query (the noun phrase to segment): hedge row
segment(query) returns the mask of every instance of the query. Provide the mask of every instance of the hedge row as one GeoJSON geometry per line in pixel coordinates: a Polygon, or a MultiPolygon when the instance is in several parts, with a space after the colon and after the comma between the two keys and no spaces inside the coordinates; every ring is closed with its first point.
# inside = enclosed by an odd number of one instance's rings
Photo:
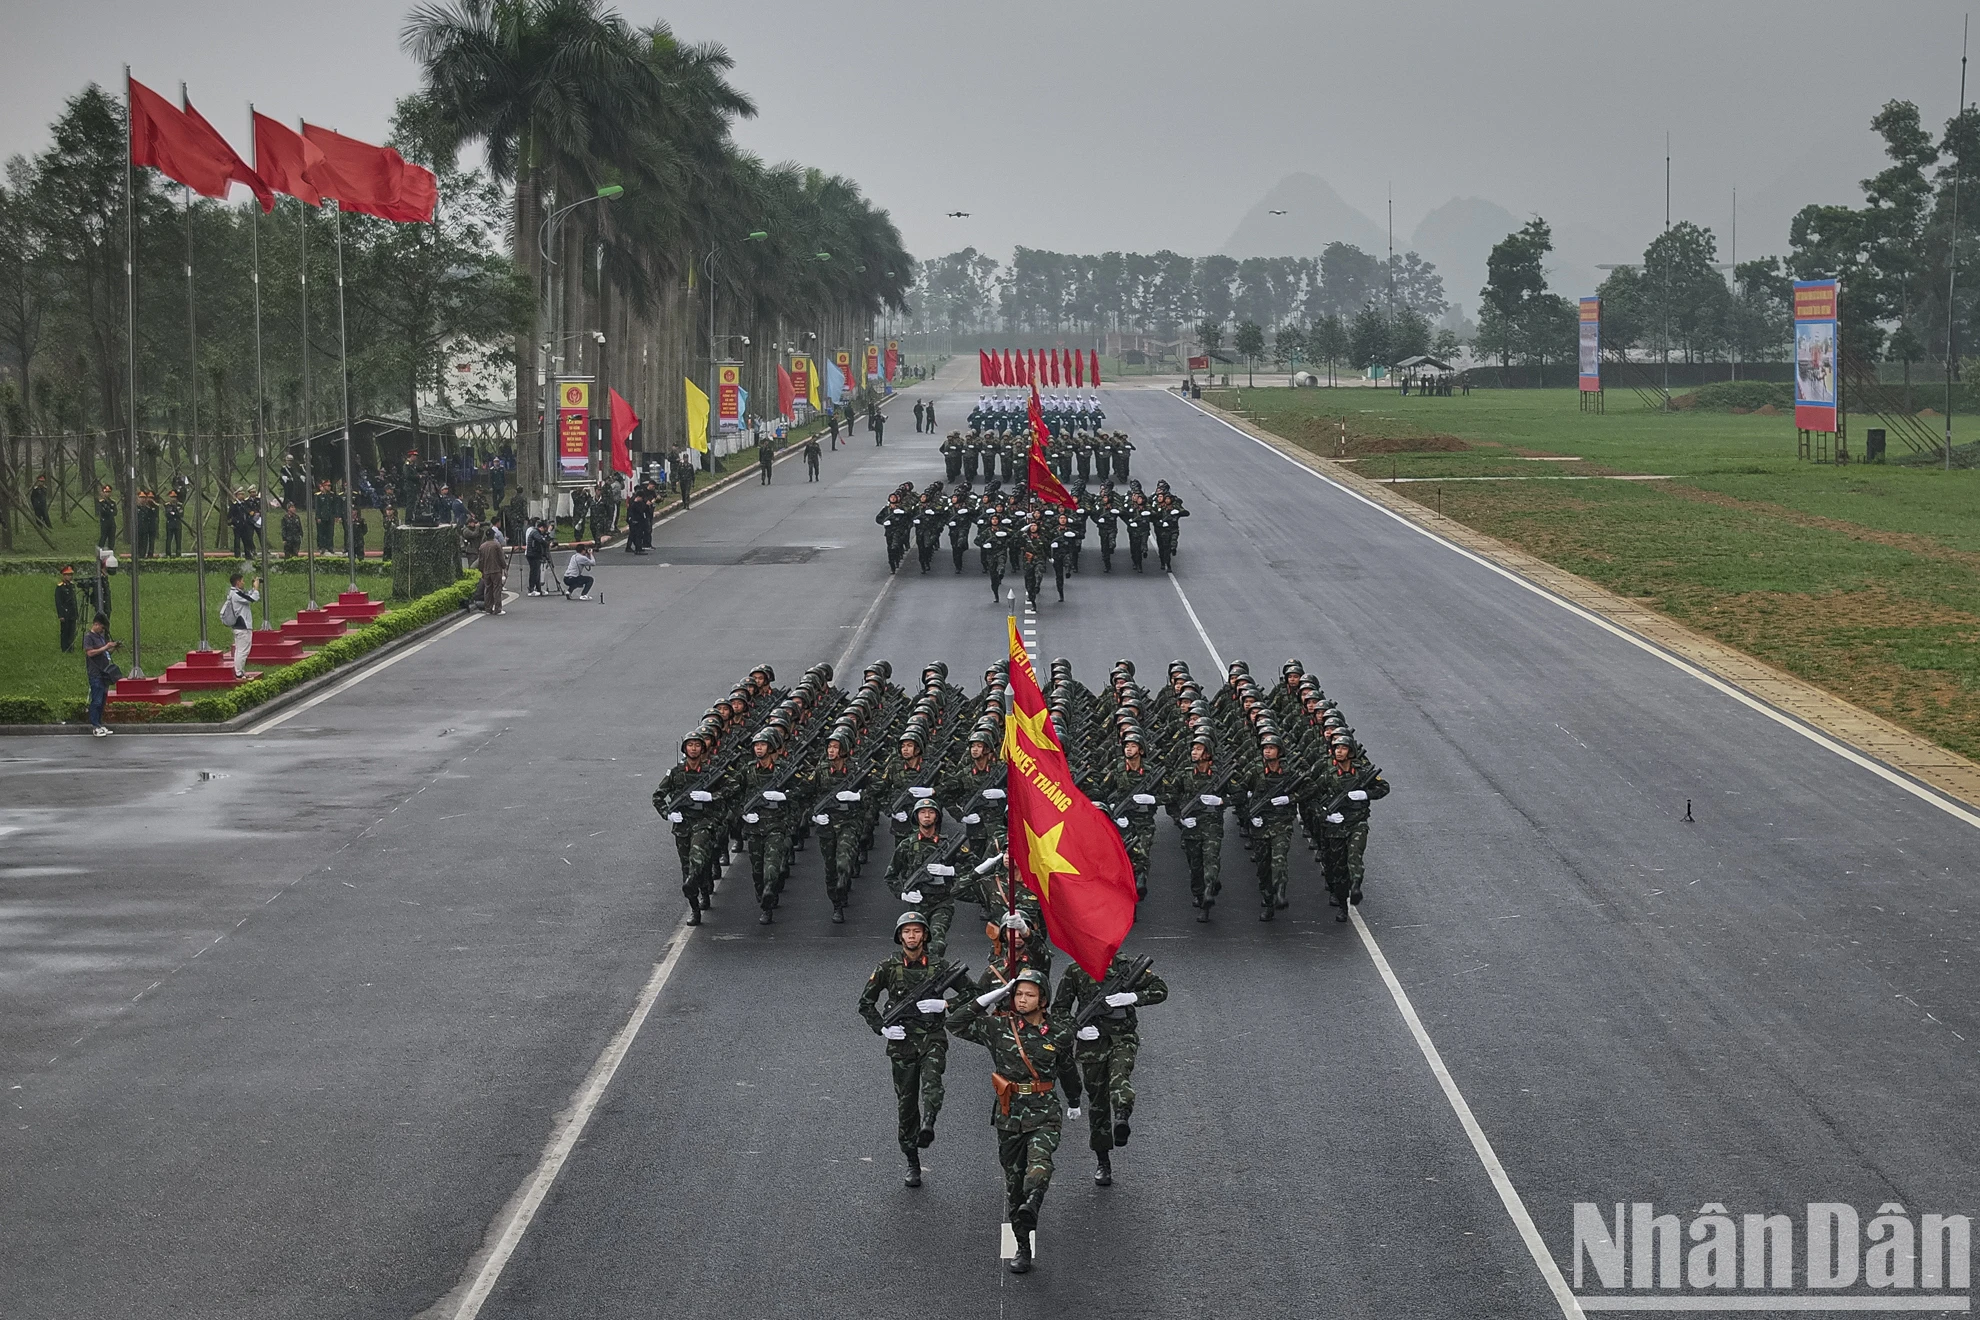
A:
{"type": "MultiPolygon", "coordinates": [[[[386,613],[373,623],[332,640],[315,653],[259,679],[185,703],[155,707],[129,706],[117,708],[118,723],[218,723],[235,717],[307,681],[320,677],[395,639],[465,608],[479,584],[472,578],[440,590],[386,613]]],[[[39,699],[0,697],[0,723],[43,723],[57,717],[50,703],[39,699]]],[[[72,723],[87,720],[87,702],[79,698],[63,702],[59,717],[72,723]]]]}
{"type": "MultiPolygon", "coordinates": [[[[75,566],[81,577],[93,562],[93,553],[85,549],[80,555],[60,556],[38,555],[30,556],[12,555],[0,557],[0,575],[55,575],[64,564],[75,566]]],[[[142,573],[195,573],[195,559],[158,557],[142,560],[142,573]]],[[[319,577],[333,580],[347,576],[349,559],[340,554],[318,556],[317,569],[319,577]]],[[[272,575],[305,575],[308,570],[305,558],[287,559],[271,555],[269,570],[272,575]]],[[[359,560],[357,572],[360,577],[390,576],[389,561],[378,559],[359,560]]],[[[233,556],[221,557],[208,554],[207,572],[224,575],[241,562],[233,556]]],[[[128,573],[128,555],[119,548],[119,578],[128,573]]]]}

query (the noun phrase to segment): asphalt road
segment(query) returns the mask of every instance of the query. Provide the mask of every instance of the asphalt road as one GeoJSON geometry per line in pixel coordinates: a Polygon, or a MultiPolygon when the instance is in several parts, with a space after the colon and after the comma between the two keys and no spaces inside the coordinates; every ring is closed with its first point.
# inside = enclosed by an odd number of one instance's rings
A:
{"type": "MultiPolygon", "coordinates": [[[[653,556],[604,555],[602,604],[520,599],[260,735],[0,740],[0,1313],[11,1317],[400,1317],[455,1314],[471,1264],[680,930],[674,848],[647,799],[685,727],[749,665],[947,660],[965,687],[1004,651],[1003,614],[976,573],[888,576],[873,513],[896,483],[940,475],[934,444],[897,411],[883,449],[861,434],[809,485],[795,464],[661,526],[653,556]]],[[[1213,651],[1270,677],[1293,654],[1322,677],[1397,790],[1376,809],[1365,923],[1554,1260],[1569,1271],[1575,1202],[1795,1214],[1810,1200],[1972,1213],[1977,1130],[1974,828],[1293,464],[1167,394],[1109,390],[1108,414],[1137,441],[1136,476],[1169,478],[1191,509],[1176,577],[1088,571],[1039,612],[1039,655],[1066,655],[1090,682],[1126,655],[1154,682],[1173,657],[1215,682],[1213,651]]],[[[926,1187],[901,1188],[886,1062],[853,1006],[868,969],[887,953],[894,906],[870,867],[844,927],[830,925],[815,850],[807,848],[772,927],[730,885],[692,936],[479,1314],[492,1317],[874,1314],[910,1283],[946,1315],[995,1317],[1016,1306],[1106,1316],[1549,1316],[1560,1307],[1357,928],[1333,922],[1309,857],[1297,859],[1292,912],[1260,925],[1235,835],[1214,923],[1195,923],[1173,830],[1162,828],[1152,894],[1129,945],[1154,954],[1173,998],[1145,1014],[1135,1133],[1109,1190],[1093,1188],[1082,1133],[1069,1126],[1030,1277],[999,1267],[1000,1200],[983,1052],[958,1041],[926,1187]]],[[[959,424],[973,391],[941,396],[946,425],[959,424]]]]}

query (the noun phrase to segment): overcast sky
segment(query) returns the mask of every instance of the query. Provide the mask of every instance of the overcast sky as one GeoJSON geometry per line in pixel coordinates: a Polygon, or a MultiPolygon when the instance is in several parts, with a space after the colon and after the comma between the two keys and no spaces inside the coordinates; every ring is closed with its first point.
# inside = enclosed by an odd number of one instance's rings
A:
{"type": "MultiPolygon", "coordinates": [[[[1398,0],[1379,6],[1294,0],[1199,2],[859,0],[846,4],[626,0],[621,9],[637,23],[665,17],[685,39],[722,41],[738,61],[733,77],[761,109],[737,134],[755,152],[848,174],[894,215],[911,250],[924,258],[970,244],[1001,257],[1016,243],[1065,250],[1216,250],[1263,192],[1293,170],[1319,175],[1379,225],[1392,186],[1398,235],[1452,197],[1472,196],[1614,238],[1615,260],[1631,259],[1662,222],[1664,134],[1672,136],[1674,214],[1725,230],[1734,187],[1742,194],[1741,257],[1786,248],[1784,201],[1758,233],[1746,199],[1806,193],[1805,200],[1857,200],[1853,182],[1878,165],[1868,119],[1887,98],[1915,99],[1934,129],[1955,111],[1963,6],[1941,1],[1782,0],[1546,3],[1398,0]]],[[[127,60],[140,80],[170,94],[186,79],[196,104],[246,151],[245,102],[285,120],[302,116],[356,135],[382,135],[393,99],[416,85],[416,71],[397,44],[408,0],[6,0],[0,60],[0,154],[38,150],[62,99],[92,79],[114,87],[127,60]]]]}

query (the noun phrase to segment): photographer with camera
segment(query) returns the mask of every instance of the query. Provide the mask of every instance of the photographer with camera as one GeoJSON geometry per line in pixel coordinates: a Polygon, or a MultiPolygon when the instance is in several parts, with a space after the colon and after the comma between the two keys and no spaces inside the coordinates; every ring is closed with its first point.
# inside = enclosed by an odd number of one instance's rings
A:
{"type": "Polygon", "coordinates": [[[220,611],[220,622],[232,630],[233,673],[237,681],[244,678],[253,637],[253,603],[258,602],[263,581],[259,576],[254,578],[252,588],[243,588],[244,573],[237,570],[230,575],[228,593],[220,611]]]}

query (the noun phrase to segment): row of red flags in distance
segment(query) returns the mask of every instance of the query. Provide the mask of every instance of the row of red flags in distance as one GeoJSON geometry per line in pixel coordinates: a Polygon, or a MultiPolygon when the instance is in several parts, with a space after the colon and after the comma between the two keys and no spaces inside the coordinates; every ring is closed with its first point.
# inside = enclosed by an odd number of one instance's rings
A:
{"type": "Polygon", "coordinates": [[[1014,357],[1011,349],[1000,350],[979,350],[980,384],[985,387],[1022,386],[1060,386],[1085,387],[1090,376],[1091,385],[1097,389],[1101,383],[1097,350],[1090,350],[1090,362],[1077,351],[1064,349],[1018,350],[1014,357]]]}
{"type": "Polygon", "coordinates": [[[129,80],[131,162],[154,168],[206,197],[224,198],[231,183],[241,183],[253,192],[265,212],[273,209],[275,193],[285,193],[314,207],[329,199],[342,209],[396,221],[431,221],[437,201],[437,181],[429,170],[404,160],[399,153],[305,123],[299,133],[257,112],[252,115],[255,162],[252,168],[188,101],[181,108],[134,79],[129,80]]]}

